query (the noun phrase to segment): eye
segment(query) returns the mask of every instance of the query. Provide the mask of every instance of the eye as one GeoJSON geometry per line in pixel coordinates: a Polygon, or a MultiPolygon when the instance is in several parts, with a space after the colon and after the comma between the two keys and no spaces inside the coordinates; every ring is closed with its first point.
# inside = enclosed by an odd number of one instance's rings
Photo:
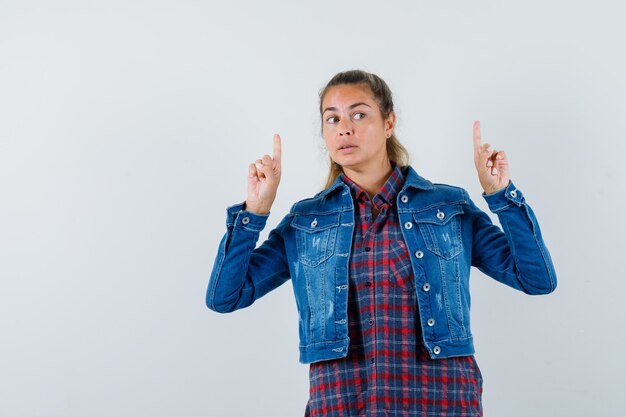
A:
{"type": "Polygon", "coordinates": [[[326,121],[327,123],[332,124],[336,123],[338,120],[339,119],[335,116],[332,116],[326,119],[326,121]]]}
{"type": "Polygon", "coordinates": [[[354,119],[359,120],[364,118],[365,116],[365,114],[360,112],[358,112],[353,115],[353,117],[354,119]]]}

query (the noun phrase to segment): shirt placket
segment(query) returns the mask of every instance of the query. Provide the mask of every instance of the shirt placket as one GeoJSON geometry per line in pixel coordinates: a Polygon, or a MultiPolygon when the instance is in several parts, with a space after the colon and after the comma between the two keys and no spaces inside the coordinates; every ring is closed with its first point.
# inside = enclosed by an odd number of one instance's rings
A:
{"type": "Polygon", "coordinates": [[[374,391],[370,397],[373,401],[370,405],[372,412],[376,412],[377,405],[376,400],[381,395],[376,391],[379,385],[376,381],[379,375],[379,352],[380,348],[377,332],[379,319],[376,307],[376,300],[381,297],[383,286],[381,280],[381,266],[384,255],[384,249],[378,240],[383,234],[388,212],[388,205],[382,202],[377,195],[372,202],[368,197],[362,197],[360,206],[363,246],[364,250],[367,254],[367,279],[365,286],[368,290],[368,317],[363,318],[362,328],[367,329],[368,339],[364,344],[369,347],[366,352],[366,359],[369,365],[369,371],[374,391]],[[379,212],[375,220],[373,214],[374,204],[379,212]]]}

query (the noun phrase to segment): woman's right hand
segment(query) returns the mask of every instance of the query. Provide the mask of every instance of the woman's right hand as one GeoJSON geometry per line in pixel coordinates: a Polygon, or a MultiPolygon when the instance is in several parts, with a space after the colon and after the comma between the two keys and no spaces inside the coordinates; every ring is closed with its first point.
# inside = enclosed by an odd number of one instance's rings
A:
{"type": "Polygon", "coordinates": [[[245,210],[258,214],[268,214],[275,198],[281,175],[281,139],[279,135],[274,134],[273,158],[266,154],[261,159],[257,159],[256,162],[249,165],[248,181],[247,186],[247,196],[245,204],[245,210]]]}

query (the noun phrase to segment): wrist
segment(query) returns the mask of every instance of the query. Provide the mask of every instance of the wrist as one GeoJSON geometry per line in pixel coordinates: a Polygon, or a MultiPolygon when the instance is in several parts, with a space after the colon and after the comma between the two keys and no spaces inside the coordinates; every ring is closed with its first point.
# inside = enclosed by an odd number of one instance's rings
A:
{"type": "Polygon", "coordinates": [[[266,215],[270,213],[271,206],[264,205],[260,204],[249,203],[248,201],[245,201],[242,209],[259,215],[266,215]]]}
{"type": "Polygon", "coordinates": [[[501,187],[485,188],[483,189],[485,195],[492,195],[497,193],[501,191],[506,189],[510,183],[510,179],[509,182],[505,185],[501,187]]]}

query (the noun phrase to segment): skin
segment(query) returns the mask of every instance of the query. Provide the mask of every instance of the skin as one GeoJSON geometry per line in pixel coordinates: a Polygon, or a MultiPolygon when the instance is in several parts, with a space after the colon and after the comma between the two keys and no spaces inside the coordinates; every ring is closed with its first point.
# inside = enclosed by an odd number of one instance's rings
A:
{"type": "Polygon", "coordinates": [[[341,85],[330,88],[327,92],[322,103],[322,131],[329,154],[332,160],[342,166],[344,173],[367,192],[372,198],[385,183],[391,172],[391,166],[386,149],[386,142],[393,132],[396,116],[392,111],[387,118],[383,119],[378,105],[367,86],[361,85],[341,85]]]}
{"type": "Polygon", "coordinates": [[[510,178],[509,162],[505,151],[500,151],[492,150],[489,143],[482,144],[480,125],[480,121],[475,121],[473,127],[474,161],[481,186],[486,194],[492,194],[504,188],[509,184],[510,178]]]}
{"type": "MultiPolygon", "coordinates": [[[[378,105],[367,87],[359,85],[340,85],[329,89],[322,104],[322,131],[330,157],[335,162],[341,165],[345,174],[367,192],[371,197],[377,193],[387,180],[391,172],[391,166],[386,149],[386,139],[392,135],[395,125],[396,117],[393,112],[383,120],[378,105]]],[[[249,166],[245,209],[258,214],[268,214],[275,199],[281,176],[281,137],[275,133],[274,138],[273,155],[264,155],[249,166]]],[[[506,187],[509,182],[509,163],[505,152],[493,150],[488,143],[482,144],[480,122],[475,120],[473,128],[474,161],[481,186],[486,194],[492,194],[506,187]]]]}

